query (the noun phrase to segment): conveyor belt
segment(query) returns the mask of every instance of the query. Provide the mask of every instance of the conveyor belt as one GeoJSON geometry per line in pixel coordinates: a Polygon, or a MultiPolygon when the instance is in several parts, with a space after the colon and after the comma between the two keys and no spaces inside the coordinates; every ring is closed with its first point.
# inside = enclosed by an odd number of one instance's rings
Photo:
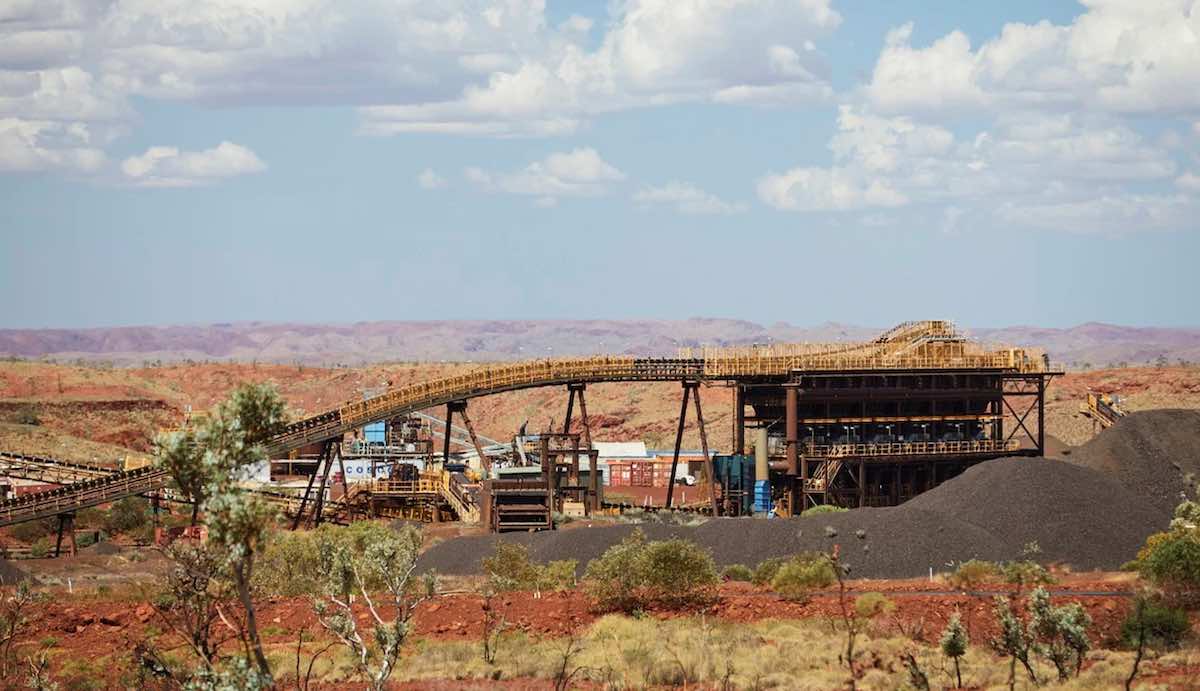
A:
{"type": "MultiPolygon", "coordinates": [[[[126,497],[159,492],[166,487],[170,479],[168,472],[156,466],[148,466],[128,471],[123,471],[41,457],[0,451],[0,474],[63,485],[52,490],[24,495],[0,501],[0,527],[49,517],[119,500],[126,497]]],[[[294,513],[300,506],[300,497],[285,493],[260,489],[248,490],[289,513],[294,513]]],[[[323,505],[332,517],[345,509],[342,502],[326,500],[323,505]]],[[[181,496],[167,496],[174,501],[187,501],[181,496]]]]}
{"type": "Polygon", "coordinates": [[[292,424],[268,443],[268,452],[276,458],[291,450],[333,438],[365,424],[465,399],[530,388],[595,382],[722,381],[785,376],[796,371],[847,371],[915,369],[994,369],[998,371],[1034,372],[1044,370],[1043,362],[1019,349],[988,351],[957,335],[948,321],[905,322],[871,343],[818,345],[792,344],[754,348],[701,349],[697,357],[651,358],[621,356],[551,359],[484,366],[465,374],[397,387],[375,397],[352,402],[292,424]]]}

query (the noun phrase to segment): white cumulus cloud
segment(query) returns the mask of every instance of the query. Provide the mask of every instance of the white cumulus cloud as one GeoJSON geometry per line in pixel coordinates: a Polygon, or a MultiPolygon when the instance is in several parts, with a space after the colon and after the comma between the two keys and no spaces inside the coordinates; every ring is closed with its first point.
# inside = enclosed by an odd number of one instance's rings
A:
{"type": "Polygon", "coordinates": [[[974,49],[967,35],[956,30],[923,47],[911,46],[911,23],[890,31],[865,91],[874,106],[884,112],[934,112],[953,108],[976,109],[1047,107],[1087,107],[1110,112],[1200,112],[1200,11],[1192,0],[1086,0],[1086,11],[1068,25],[1009,23],[997,35],[974,49]]]}
{"type": "Polygon", "coordinates": [[[560,197],[583,197],[603,195],[608,191],[610,184],[622,181],[627,177],[624,173],[603,159],[594,148],[582,147],[566,152],[555,152],[516,171],[494,173],[478,167],[469,167],[464,172],[464,177],[469,181],[485,189],[511,194],[538,197],[538,206],[552,206],[560,197]]]}
{"type": "Polygon", "coordinates": [[[120,167],[129,182],[137,186],[156,187],[187,187],[209,184],[225,178],[260,172],[266,169],[266,165],[253,151],[240,145],[225,141],[213,148],[197,152],[183,151],[175,147],[160,146],[152,147],[142,154],[125,159],[120,167]]]}
{"type": "Polygon", "coordinates": [[[689,183],[672,181],[662,186],[650,186],[637,191],[633,196],[634,201],[643,205],[668,205],[674,207],[679,213],[702,215],[726,215],[740,213],[746,210],[745,203],[730,203],[689,183]]]}
{"type": "Polygon", "coordinates": [[[431,168],[426,168],[418,174],[417,179],[418,184],[422,189],[429,190],[434,190],[446,188],[448,183],[446,179],[431,168]]]}

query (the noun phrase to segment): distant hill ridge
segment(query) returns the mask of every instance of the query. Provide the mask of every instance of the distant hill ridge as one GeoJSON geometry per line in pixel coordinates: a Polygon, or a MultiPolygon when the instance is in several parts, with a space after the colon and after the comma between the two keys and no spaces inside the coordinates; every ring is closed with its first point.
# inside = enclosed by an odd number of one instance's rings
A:
{"type": "MultiPolygon", "coordinates": [[[[710,345],[743,345],[772,342],[865,340],[878,334],[886,328],[829,323],[807,327],[780,322],[766,326],[738,319],[694,318],[683,320],[543,320],[387,321],[340,324],[249,322],[202,325],[146,326],[76,329],[0,329],[0,356],[65,360],[108,361],[125,366],[148,361],[225,360],[319,364],[362,364],[386,361],[490,361],[604,353],[668,355],[681,346],[710,345]]],[[[1054,361],[1076,366],[1086,363],[1095,366],[1152,362],[1161,357],[1170,361],[1200,362],[1200,329],[1128,327],[1095,322],[1064,329],[1023,326],[967,329],[968,334],[983,341],[1044,347],[1054,361]]]]}

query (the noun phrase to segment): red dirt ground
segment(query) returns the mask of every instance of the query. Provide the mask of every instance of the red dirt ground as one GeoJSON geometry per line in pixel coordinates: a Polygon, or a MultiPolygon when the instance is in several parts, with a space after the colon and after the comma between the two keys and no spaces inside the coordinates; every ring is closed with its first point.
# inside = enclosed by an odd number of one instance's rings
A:
{"type": "MultiPolygon", "coordinates": [[[[56,631],[72,634],[62,640],[62,646],[101,655],[110,653],[118,638],[138,638],[149,624],[157,624],[154,610],[146,603],[118,602],[68,596],[63,593],[38,611],[31,628],[40,636],[56,631]]],[[[972,596],[947,592],[942,584],[917,581],[862,581],[848,582],[853,594],[876,591],[888,594],[898,607],[892,618],[908,623],[926,623],[926,631],[940,631],[954,610],[961,610],[971,625],[971,637],[991,635],[991,594],[1006,594],[1004,589],[972,596]]],[[[701,614],[742,622],[781,619],[829,618],[838,614],[836,590],[822,590],[805,603],[787,602],[770,591],[744,583],[723,583],[718,603],[688,612],[651,612],[661,618],[701,614]]],[[[599,616],[579,589],[558,593],[512,592],[497,596],[493,603],[512,628],[534,636],[560,636],[588,627],[599,616]]],[[[1093,618],[1098,638],[1108,641],[1115,635],[1129,605],[1128,583],[1095,575],[1072,576],[1052,587],[1055,601],[1079,600],[1093,618]]],[[[454,592],[420,605],[414,622],[417,635],[437,639],[471,639],[479,637],[483,628],[482,599],[474,593],[454,592]]],[[[271,642],[294,640],[295,632],[318,627],[309,600],[302,598],[280,598],[261,602],[259,614],[260,625],[285,631],[265,636],[271,642]]]]}

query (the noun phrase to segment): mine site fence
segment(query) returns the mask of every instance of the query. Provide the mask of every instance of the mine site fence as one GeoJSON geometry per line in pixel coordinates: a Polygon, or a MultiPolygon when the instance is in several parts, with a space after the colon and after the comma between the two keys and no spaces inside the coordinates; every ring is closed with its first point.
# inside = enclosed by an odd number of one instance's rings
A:
{"type": "Polygon", "coordinates": [[[972,441],[911,442],[902,442],[875,444],[841,444],[825,445],[803,444],[802,449],[805,456],[835,458],[852,457],[945,455],[1017,451],[1020,447],[1018,440],[976,440],[972,441]]]}

